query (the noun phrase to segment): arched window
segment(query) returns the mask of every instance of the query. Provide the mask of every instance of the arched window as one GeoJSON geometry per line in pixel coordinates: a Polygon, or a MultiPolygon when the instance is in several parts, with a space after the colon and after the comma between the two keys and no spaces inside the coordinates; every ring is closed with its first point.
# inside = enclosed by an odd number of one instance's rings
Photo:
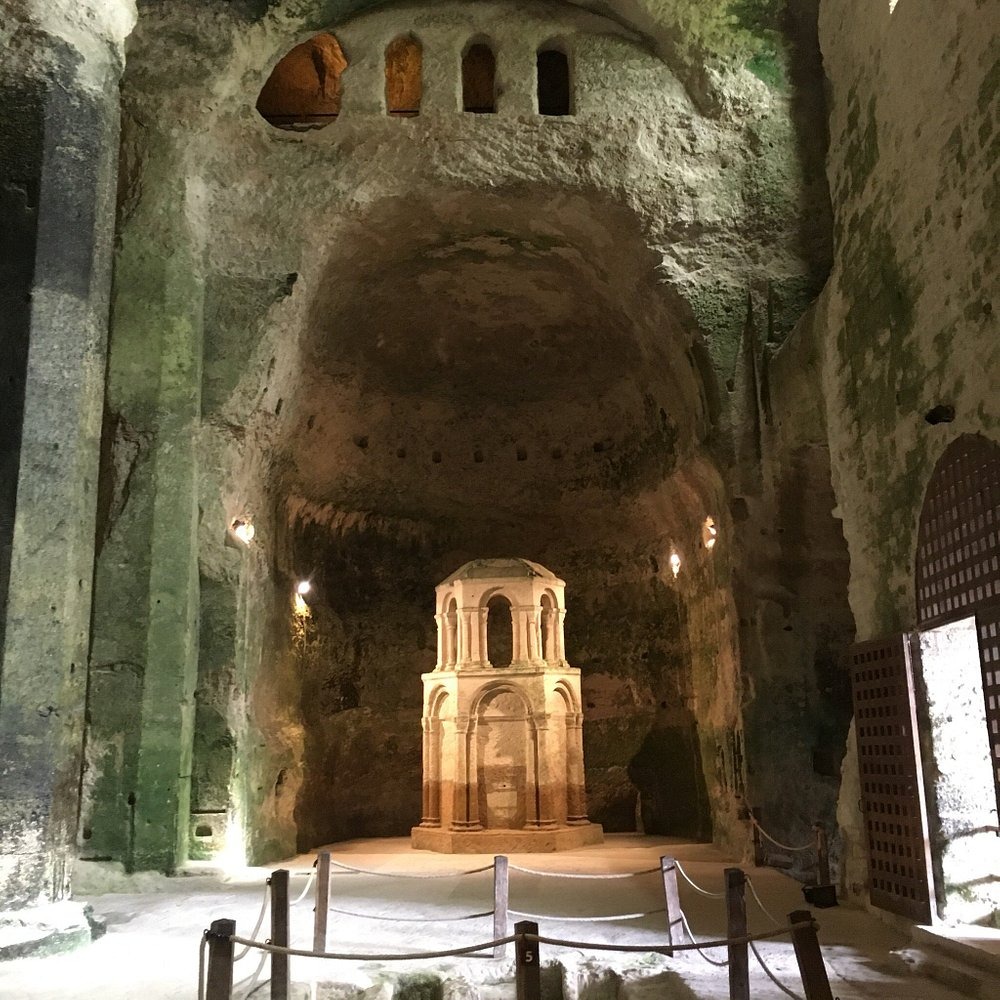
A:
{"type": "Polygon", "coordinates": [[[458,612],[456,599],[453,597],[448,601],[445,613],[445,640],[443,652],[443,661],[446,666],[454,666],[458,657],[458,612]]]}
{"type": "Polygon", "coordinates": [[[289,129],[298,129],[303,127],[320,128],[332,122],[339,115],[341,104],[341,76],[348,64],[337,39],[331,34],[323,33],[295,47],[278,62],[261,91],[256,104],[258,112],[274,127],[289,129]]]}
{"type": "Polygon", "coordinates": [[[513,656],[513,625],[511,605],[507,598],[497,595],[487,603],[487,654],[490,664],[494,667],[506,667],[511,664],[513,656]]]}
{"type": "Polygon", "coordinates": [[[537,94],[539,114],[549,116],[565,116],[571,114],[571,94],[569,60],[563,51],[553,48],[546,48],[538,51],[536,60],[537,74],[537,94]]]}
{"type": "Polygon", "coordinates": [[[555,608],[551,597],[547,594],[543,594],[541,598],[541,652],[543,661],[554,657],[554,650],[555,608]]]}
{"type": "Polygon", "coordinates": [[[495,86],[496,64],[494,53],[488,44],[480,42],[470,45],[463,56],[462,73],[463,111],[484,114],[495,113],[495,86]]]}
{"type": "Polygon", "coordinates": [[[419,114],[422,95],[422,45],[413,35],[404,35],[396,38],[387,47],[385,53],[385,71],[386,83],[385,87],[386,109],[389,115],[411,117],[419,114]]]}

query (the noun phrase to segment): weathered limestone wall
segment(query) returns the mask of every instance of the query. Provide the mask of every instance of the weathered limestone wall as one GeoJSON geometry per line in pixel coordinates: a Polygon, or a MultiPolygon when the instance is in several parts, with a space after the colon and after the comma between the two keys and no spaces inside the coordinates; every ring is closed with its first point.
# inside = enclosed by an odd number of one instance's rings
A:
{"type": "Polygon", "coordinates": [[[6,53],[0,73],[0,207],[4,221],[3,390],[0,406],[0,615],[4,622],[0,642],[0,905],[15,909],[62,899],[67,895],[78,795],[89,626],[97,472],[106,339],[122,42],[134,19],[132,4],[53,4],[24,5],[0,23],[0,44],[6,53]]]}
{"type": "MultiPolygon", "coordinates": [[[[935,461],[953,437],[965,432],[1000,435],[1000,342],[996,318],[997,268],[991,252],[998,230],[997,149],[999,76],[995,50],[996,11],[989,3],[963,0],[943,6],[924,0],[901,0],[893,5],[828,0],[821,5],[820,36],[832,96],[829,174],[835,209],[835,258],[831,279],[817,309],[825,334],[824,378],[826,414],[838,507],[851,557],[850,599],[861,640],[909,627],[914,623],[914,550],[922,497],[935,461]],[[954,423],[929,424],[924,415],[939,403],[955,407],[954,423]]],[[[848,843],[847,886],[861,892],[864,880],[864,845],[857,799],[856,759],[850,753],[839,817],[848,843]]]]}
{"type": "MultiPolygon", "coordinates": [[[[200,852],[214,849],[224,825],[229,847],[261,859],[337,836],[409,828],[408,795],[419,796],[419,673],[431,648],[430,598],[435,581],[470,557],[518,554],[553,566],[571,582],[581,621],[567,624],[571,657],[593,694],[588,735],[597,820],[629,829],[638,810],[649,829],[739,841],[738,802],[744,783],[743,684],[732,575],[738,563],[726,483],[715,470],[730,457],[728,393],[750,288],[758,301],[769,287],[773,343],[782,341],[825,278],[829,255],[821,100],[810,8],[781,35],[776,4],[731,20],[726,3],[627,4],[619,21],[560,4],[395,5],[349,20],[352,4],[160,5],[147,7],[129,51],[119,221],[121,235],[108,388],[92,674],[93,706],[83,829],[86,852],[168,869],[184,856],[190,831],[200,852]],[[334,30],[347,56],[341,117],[321,132],[273,130],[253,108],[272,66],[295,44],[321,30],[334,30]],[[383,50],[394,36],[413,30],[425,46],[422,115],[400,120],[384,114],[383,50]],[[501,93],[496,116],[462,115],[458,96],[460,51],[477,32],[496,42],[501,93]],[[534,52],[554,37],[572,49],[576,116],[547,121],[534,114],[534,52]],[[289,603],[295,578],[316,574],[314,615],[298,633],[289,603]],[[226,545],[229,521],[250,513],[259,533],[245,552],[226,545]],[[358,774],[384,787],[364,814],[351,809],[358,774]],[[712,557],[699,548],[706,515],[724,530],[712,557]],[[131,720],[113,714],[123,697],[142,705],[131,720]],[[401,734],[393,754],[375,755],[389,732],[401,734]],[[685,565],[675,582],[668,563],[675,549],[685,565]],[[615,657],[609,631],[626,631],[615,657]],[[413,673],[413,705],[400,679],[413,673]]],[[[816,623],[801,619],[802,644],[775,657],[764,641],[758,658],[774,673],[769,699],[814,656],[816,623]]]]}

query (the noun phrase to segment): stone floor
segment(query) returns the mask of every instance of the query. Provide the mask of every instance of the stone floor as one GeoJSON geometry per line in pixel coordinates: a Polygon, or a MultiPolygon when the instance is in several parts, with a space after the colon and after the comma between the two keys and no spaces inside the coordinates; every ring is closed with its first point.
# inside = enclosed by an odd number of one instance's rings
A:
{"type": "MultiPolygon", "coordinates": [[[[200,933],[215,917],[235,918],[238,934],[251,932],[261,906],[265,869],[246,869],[222,874],[194,866],[184,877],[124,876],[105,865],[85,864],[77,875],[78,892],[107,923],[107,934],[87,948],[44,959],[23,959],[0,965],[0,996],[39,1000],[161,1000],[196,997],[200,933]]],[[[491,918],[451,919],[492,908],[492,872],[430,880],[341,873],[332,878],[331,907],[390,918],[383,920],[330,914],[328,950],[396,954],[455,947],[491,939],[491,918]]],[[[834,995],[841,1000],[955,1000],[960,997],[1000,995],[961,978],[949,979],[955,990],[928,978],[935,970],[912,957],[922,947],[871,914],[839,906],[815,911],[834,995]]],[[[291,967],[297,997],[382,1000],[505,1000],[513,996],[511,959],[470,958],[395,962],[355,962],[292,958],[291,967]]],[[[569,949],[542,946],[546,991],[552,1000],[665,1000],[723,1000],[728,997],[726,972],[692,952],[669,959],[651,954],[624,955],[599,952],[585,946],[569,949]]],[[[593,943],[653,944],[663,941],[662,913],[628,921],[576,923],[561,918],[656,911],[664,904],[657,874],[608,881],[551,878],[514,871],[511,875],[511,908],[527,913],[553,916],[539,922],[543,935],[593,943]]],[[[604,844],[556,854],[511,856],[511,863],[549,872],[598,873],[638,871],[656,865],[661,854],[674,855],[694,881],[711,892],[720,892],[726,859],[714,847],[632,835],[611,835],[604,844]]],[[[452,873],[490,863],[491,857],[437,855],[413,851],[405,839],[352,841],[333,846],[334,858],[368,870],[414,874],[452,873]]],[[[780,921],[804,905],[799,885],[775,870],[745,868],[768,911],[780,921]]],[[[702,896],[682,881],[680,900],[698,939],[725,937],[725,911],[721,899],[702,896]]],[[[785,940],[762,944],[761,954],[779,980],[801,995],[791,944],[785,940]]],[[[312,904],[308,897],[292,909],[292,945],[309,948],[312,940],[312,904]]],[[[751,990],[755,1000],[783,997],[751,957],[751,990]]],[[[751,931],[764,932],[772,923],[751,899],[748,907],[751,931]]],[[[251,976],[257,963],[251,954],[237,965],[237,981],[251,976]]],[[[304,856],[284,865],[294,872],[308,872],[313,858],[304,856]]],[[[293,898],[308,876],[292,876],[293,898]]],[[[268,987],[258,984],[252,995],[266,998],[268,987]]],[[[248,996],[246,981],[233,996],[248,996]]]]}

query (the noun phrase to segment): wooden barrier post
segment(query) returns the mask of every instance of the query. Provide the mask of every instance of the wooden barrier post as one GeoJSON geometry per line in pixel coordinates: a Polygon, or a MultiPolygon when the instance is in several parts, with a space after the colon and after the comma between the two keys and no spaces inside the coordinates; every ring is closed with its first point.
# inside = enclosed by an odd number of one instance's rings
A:
{"type": "Polygon", "coordinates": [[[660,867],[664,897],[667,937],[668,944],[672,947],[667,952],[668,956],[673,956],[673,945],[683,943],[683,926],[677,877],[677,867],[674,859],[666,856],[660,856],[660,867]]]}
{"type": "MultiPolygon", "coordinates": [[[[726,868],[725,873],[725,892],[727,912],[727,939],[746,938],[748,931],[745,897],[746,876],[740,868],[726,868]]],[[[738,944],[730,943],[728,947],[730,1000],[750,1000],[749,979],[748,944],[744,942],[738,944]]]]}
{"type": "Polygon", "coordinates": [[[234,946],[231,939],[235,932],[235,921],[228,919],[219,919],[212,922],[209,930],[205,932],[208,945],[208,963],[205,1000],[230,1000],[232,994],[233,978],[233,962],[234,946]]]}
{"type": "MultiPolygon", "coordinates": [[[[494,860],[494,898],[493,931],[494,940],[507,937],[509,896],[509,865],[507,856],[496,856],[494,860]]],[[[507,950],[506,945],[496,945],[493,951],[493,959],[501,959],[505,957],[507,950]]]]}
{"type": "Polygon", "coordinates": [[[515,943],[516,965],[516,1000],[541,1000],[541,986],[539,952],[539,942],[526,940],[520,935],[538,935],[538,923],[531,921],[519,921],[514,926],[515,934],[519,935],[515,943]]]}
{"type": "Polygon", "coordinates": [[[817,821],[813,826],[816,836],[817,868],[817,885],[830,885],[830,875],[828,841],[824,822],[817,821]]]}
{"type": "MultiPolygon", "coordinates": [[[[289,872],[285,869],[278,869],[273,872],[270,879],[271,907],[271,926],[270,943],[276,946],[289,947],[289,872]]],[[[271,1000],[288,1000],[290,989],[289,955],[272,952],[270,962],[270,992],[271,1000]]]]}
{"type": "Polygon", "coordinates": [[[804,989],[806,1000],[833,1000],[827,972],[818,941],[815,924],[809,911],[796,911],[789,914],[788,919],[790,924],[805,924],[792,931],[793,945],[804,989]]]}
{"type": "Polygon", "coordinates": [[[329,906],[330,884],[330,866],[331,856],[330,852],[320,852],[317,857],[316,888],[314,916],[314,927],[313,950],[317,952],[325,952],[327,944],[327,930],[329,906]]]}

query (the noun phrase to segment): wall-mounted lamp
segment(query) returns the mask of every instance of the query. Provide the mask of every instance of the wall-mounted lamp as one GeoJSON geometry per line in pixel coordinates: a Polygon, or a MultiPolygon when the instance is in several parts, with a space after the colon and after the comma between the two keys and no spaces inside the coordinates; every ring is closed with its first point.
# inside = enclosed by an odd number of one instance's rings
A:
{"type": "Polygon", "coordinates": [[[669,559],[669,564],[674,578],[676,579],[679,574],[681,566],[681,559],[678,553],[674,550],[672,550],[669,559]]]}
{"type": "Polygon", "coordinates": [[[249,546],[255,536],[255,529],[249,517],[235,518],[231,524],[231,529],[234,535],[244,544],[249,546]]]}
{"type": "Polygon", "coordinates": [[[718,530],[713,517],[709,516],[704,519],[702,530],[702,541],[705,549],[711,551],[717,541],[718,530]]]}
{"type": "Polygon", "coordinates": [[[298,582],[296,586],[296,594],[300,596],[304,596],[310,592],[311,588],[311,582],[307,579],[298,582]]]}

